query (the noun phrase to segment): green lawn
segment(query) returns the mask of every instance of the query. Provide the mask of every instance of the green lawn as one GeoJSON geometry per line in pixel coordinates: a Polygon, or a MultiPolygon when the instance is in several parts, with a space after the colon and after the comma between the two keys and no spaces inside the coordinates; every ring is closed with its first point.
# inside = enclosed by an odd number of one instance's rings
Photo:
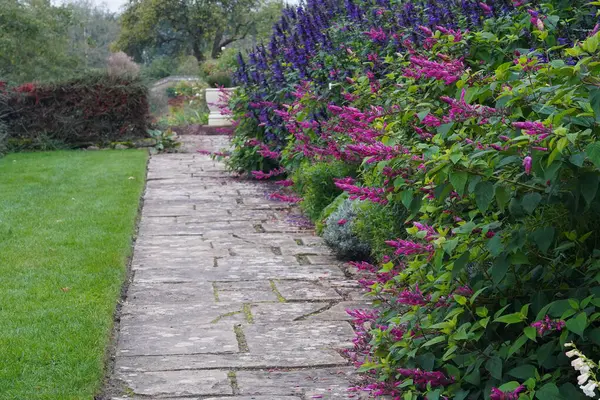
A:
{"type": "Polygon", "coordinates": [[[140,197],[144,184],[147,153],[142,151],[119,151],[26,153],[8,155],[0,159],[0,399],[32,400],[37,399],[92,399],[100,388],[104,372],[105,353],[113,324],[113,314],[126,274],[126,261],[131,252],[131,243],[140,197]]]}

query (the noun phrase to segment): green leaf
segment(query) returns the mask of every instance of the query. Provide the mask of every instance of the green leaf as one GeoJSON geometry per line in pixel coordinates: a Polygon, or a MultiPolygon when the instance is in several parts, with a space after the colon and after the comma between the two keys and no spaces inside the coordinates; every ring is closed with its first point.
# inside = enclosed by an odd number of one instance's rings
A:
{"type": "Polygon", "coordinates": [[[437,389],[433,391],[428,393],[426,399],[429,400],[439,400],[441,392],[440,389],[437,389]]]}
{"type": "Polygon", "coordinates": [[[494,197],[494,184],[488,181],[484,181],[478,183],[475,187],[475,196],[477,205],[479,209],[484,214],[488,209],[494,197]]]}
{"type": "Polygon", "coordinates": [[[526,343],[528,339],[525,335],[522,335],[517,339],[515,341],[509,349],[507,356],[507,359],[515,353],[526,343]]]}
{"type": "Polygon", "coordinates": [[[438,336],[431,339],[423,344],[422,347],[428,347],[438,343],[442,342],[446,340],[446,337],[444,336],[438,336]]]}
{"type": "Polygon", "coordinates": [[[582,337],[585,329],[587,325],[587,316],[585,312],[580,312],[577,316],[566,321],[566,326],[568,330],[582,337]]]}
{"type": "Polygon", "coordinates": [[[527,364],[512,368],[507,374],[513,377],[523,380],[523,381],[535,376],[536,372],[536,368],[534,366],[527,364]]]}
{"type": "Polygon", "coordinates": [[[498,318],[493,321],[493,322],[510,324],[519,323],[525,320],[524,315],[519,312],[518,313],[514,313],[505,315],[498,318]]]}
{"type": "Polygon", "coordinates": [[[485,363],[485,369],[490,372],[490,375],[494,378],[500,380],[502,379],[502,368],[503,364],[501,359],[499,359],[501,358],[496,356],[491,358],[485,363]]]}
{"type": "Polygon", "coordinates": [[[530,235],[540,250],[544,253],[546,253],[550,247],[554,238],[555,232],[555,228],[551,227],[545,227],[543,228],[539,228],[530,235]]]}
{"type": "Polygon", "coordinates": [[[490,252],[492,256],[496,257],[500,254],[501,254],[504,249],[504,244],[503,246],[501,235],[497,234],[494,236],[489,240],[488,241],[486,246],[490,252]]]}
{"type": "Polygon", "coordinates": [[[508,189],[504,186],[502,185],[497,185],[495,191],[496,200],[498,207],[502,210],[504,210],[507,204],[510,199],[510,193],[508,189]]]}
{"type": "Polygon", "coordinates": [[[597,175],[592,173],[586,173],[579,177],[580,189],[581,193],[585,200],[588,206],[589,206],[596,196],[597,191],[598,189],[599,179],[597,175]]]}
{"type": "Polygon", "coordinates": [[[530,340],[535,341],[537,340],[537,332],[535,328],[530,326],[525,328],[524,329],[524,333],[530,340]]]}
{"type": "Polygon", "coordinates": [[[454,124],[454,122],[449,123],[443,124],[438,127],[437,128],[437,133],[441,135],[442,137],[446,137],[449,131],[450,131],[454,124]]]}
{"type": "Polygon", "coordinates": [[[520,384],[519,382],[515,381],[510,381],[500,386],[498,389],[504,392],[510,392],[515,390],[520,384]]]}
{"type": "Polygon", "coordinates": [[[468,180],[468,173],[461,171],[450,171],[449,178],[450,182],[456,191],[460,196],[463,196],[466,184],[468,180]]]}
{"type": "Polygon", "coordinates": [[[535,396],[538,400],[564,400],[560,394],[558,387],[553,382],[549,382],[536,391],[535,396]]]}
{"type": "Polygon", "coordinates": [[[596,122],[600,122],[600,89],[595,88],[597,89],[591,89],[589,93],[589,98],[590,104],[594,112],[596,122]]]}
{"type": "Polygon", "coordinates": [[[596,142],[592,143],[586,147],[586,154],[590,161],[598,168],[600,168],[600,142],[596,142]]]}
{"type": "Polygon", "coordinates": [[[521,205],[525,211],[529,214],[532,214],[535,209],[538,205],[542,199],[542,195],[536,192],[532,192],[534,193],[529,193],[522,197],[521,205]]]}
{"type": "Polygon", "coordinates": [[[470,258],[470,253],[468,252],[464,252],[458,259],[454,260],[453,264],[452,275],[454,279],[466,266],[470,258]]]}
{"type": "Polygon", "coordinates": [[[401,201],[404,206],[405,206],[408,210],[413,199],[413,191],[411,190],[406,190],[401,193],[401,201]]]}
{"type": "Polygon", "coordinates": [[[505,277],[509,267],[509,261],[506,256],[502,256],[504,257],[497,258],[492,266],[492,270],[491,275],[492,275],[492,279],[495,285],[498,285],[503,279],[505,277]]]}

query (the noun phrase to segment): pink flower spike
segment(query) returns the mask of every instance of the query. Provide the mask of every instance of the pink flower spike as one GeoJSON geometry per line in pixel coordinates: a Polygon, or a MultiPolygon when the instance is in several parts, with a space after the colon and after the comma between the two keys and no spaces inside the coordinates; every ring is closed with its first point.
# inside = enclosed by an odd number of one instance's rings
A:
{"type": "Polygon", "coordinates": [[[525,169],[525,173],[528,175],[532,174],[531,173],[532,163],[532,159],[530,156],[526,156],[523,160],[523,166],[525,169]]]}

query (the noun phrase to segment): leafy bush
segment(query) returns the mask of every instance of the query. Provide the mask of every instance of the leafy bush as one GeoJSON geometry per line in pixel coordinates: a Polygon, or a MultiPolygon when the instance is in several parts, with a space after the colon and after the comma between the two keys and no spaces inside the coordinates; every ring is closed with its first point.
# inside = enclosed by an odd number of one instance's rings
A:
{"type": "MultiPolygon", "coordinates": [[[[365,382],[356,390],[369,390],[375,395],[406,399],[580,399],[584,397],[564,348],[571,341],[592,360],[600,358],[599,234],[593,228],[598,218],[600,175],[600,40],[596,3],[551,1],[543,2],[436,2],[416,0],[406,2],[310,0],[302,10],[287,8],[269,46],[259,47],[246,59],[241,58],[236,77],[240,87],[230,104],[237,122],[232,160],[252,160],[236,163],[239,169],[261,164],[261,155],[285,149],[274,165],[293,173],[307,160],[311,163],[361,163],[361,176],[335,183],[350,199],[374,202],[374,215],[389,207],[402,219],[406,212],[406,235],[382,216],[347,233],[343,223],[331,245],[356,239],[352,232],[375,231],[378,250],[388,248],[393,254],[379,265],[360,264],[373,278],[363,282],[380,307],[373,313],[353,313],[359,337],[350,356],[363,371],[365,382]]],[[[594,394],[596,377],[581,377],[580,387],[594,394]]],[[[347,216],[356,224],[357,209],[344,209],[347,216]]],[[[340,215],[332,213],[323,234],[340,215]]]]}
{"type": "Polygon", "coordinates": [[[296,170],[293,176],[294,188],[302,197],[301,207],[312,221],[317,221],[323,211],[342,191],[335,186],[334,179],[354,175],[356,171],[355,167],[346,164],[342,162],[337,162],[327,163],[324,162],[315,164],[305,163],[296,170]]]}
{"type": "Polygon", "coordinates": [[[153,59],[151,63],[143,66],[141,72],[143,79],[150,81],[154,81],[162,79],[172,75],[175,71],[175,65],[171,58],[166,56],[162,56],[153,59]]]}
{"type": "Polygon", "coordinates": [[[178,75],[189,76],[198,76],[200,72],[200,67],[197,59],[193,56],[187,56],[180,59],[175,73],[178,75]]]}
{"type": "Polygon", "coordinates": [[[148,132],[149,136],[156,141],[154,148],[160,152],[168,152],[177,149],[181,144],[178,140],[178,135],[170,129],[163,130],[159,129],[149,129],[148,132]]]}
{"type": "Polygon", "coordinates": [[[331,247],[338,258],[345,260],[363,260],[368,258],[370,253],[370,249],[367,243],[361,240],[354,232],[353,227],[356,216],[356,203],[348,199],[344,199],[336,210],[332,212],[326,221],[323,230],[323,238],[326,244],[331,247]]]}
{"type": "Polygon", "coordinates": [[[405,208],[400,204],[393,203],[384,205],[367,201],[362,202],[356,202],[355,212],[356,212],[352,227],[353,231],[361,241],[368,244],[371,249],[371,255],[373,259],[381,261],[385,256],[393,253],[388,245],[381,238],[393,239],[398,238],[403,238],[407,237],[404,223],[408,216],[405,208]]]}
{"type": "Polygon", "coordinates": [[[223,87],[228,88],[232,87],[232,78],[230,74],[226,72],[215,72],[207,77],[206,80],[209,86],[213,88],[218,87],[223,87]]]}
{"type": "Polygon", "coordinates": [[[103,145],[113,142],[117,142],[146,137],[146,128],[148,121],[147,87],[136,79],[99,74],[75,79],[61,83],[38,85],[32,83],[19,86],[10,90],[8,103],[13,111],[3,119],[9,130],[7,144],[14,149],[42,149],[60,147],[78,147],[92,145],[103,145]]]}
{"type": "Polygon", "coordinates": [[[139,65],[134,62],[133,59],[123,52],[118,52],[110,55],[107,61],[107,69],[110,76],[117,77],[129,77],[134,78],[138,76],[140,71],[139,65]]]}

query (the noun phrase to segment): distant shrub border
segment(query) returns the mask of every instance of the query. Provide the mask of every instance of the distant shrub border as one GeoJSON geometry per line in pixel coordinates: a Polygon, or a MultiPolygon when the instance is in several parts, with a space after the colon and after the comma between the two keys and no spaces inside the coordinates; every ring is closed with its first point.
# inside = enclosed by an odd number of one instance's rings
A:
{"type": "Polygon", "coordinates": [[[66,147],[75,148],[93,145],[103,146],[113,142],[120,142],[148,137],[147,130],[149,119],[147,87],[138,79],[130,77],[111,76],[106,74],[94,74],[59,83],[43,84],[28,83],[12,88],[0,87],[3,93],[8,98],[6,109],[0,112],[0,118],[7,128],[6,146],[10,149],[42,149],[66,147]]]}

